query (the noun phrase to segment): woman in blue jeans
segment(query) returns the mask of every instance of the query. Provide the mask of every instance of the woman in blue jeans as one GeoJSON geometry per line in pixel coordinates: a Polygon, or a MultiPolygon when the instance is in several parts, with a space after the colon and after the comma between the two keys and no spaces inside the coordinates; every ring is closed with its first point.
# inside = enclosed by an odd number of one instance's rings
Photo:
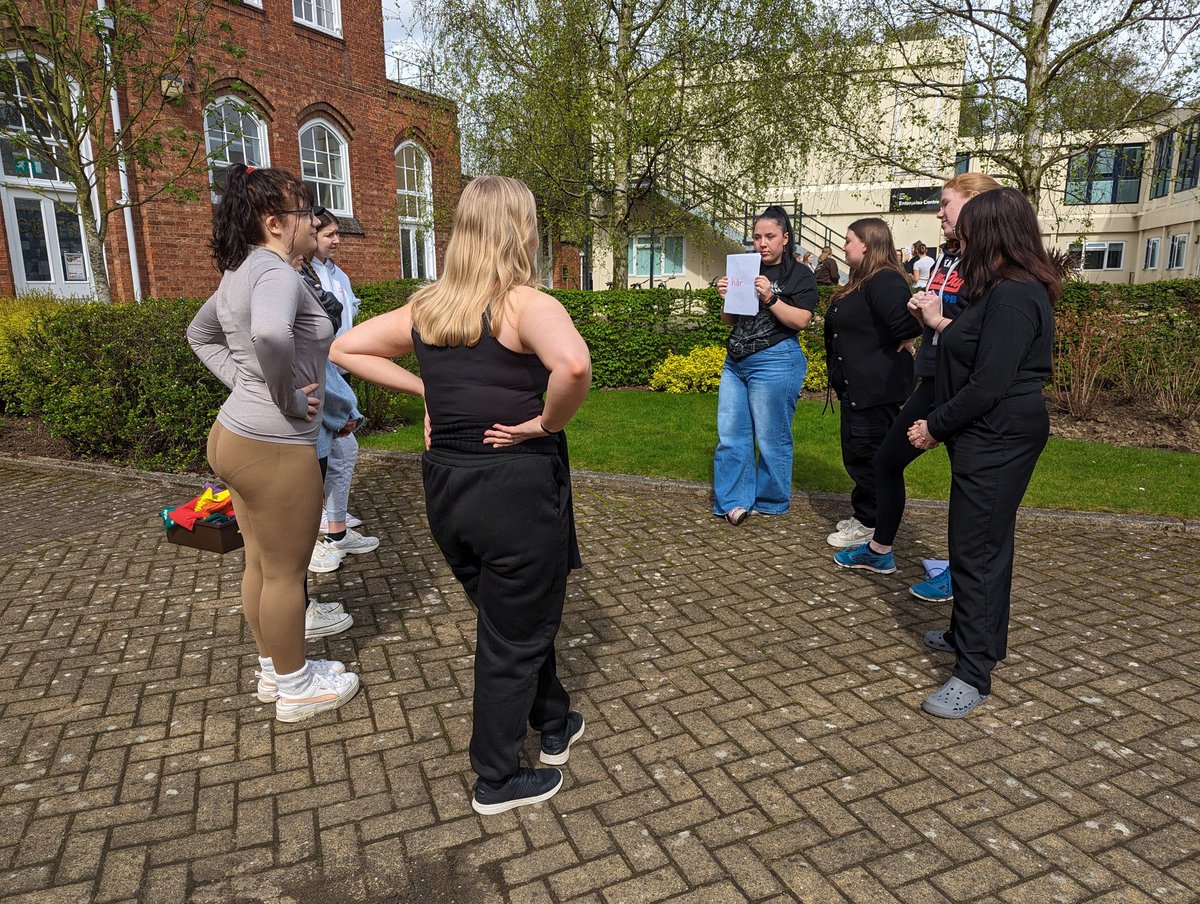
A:
{"type": "MultiPolygon", "coordinates": [[[[719,389],[717,422],[718,442],[714,458],[714,515],[726,518],[730,524],[741,525],[752,511],[767,514],[783,514],[789,509],[793,458],[792,419],[808,365],[797,338],[798,331],[809,326],[818,298],[816,279],[811,269],[796,262],[791,252],[794,237],[788,215],[782,207],[770,206],[754,221],[753,244],[762,257],[760,273],[755,282],[760,308],[755,315],[722,314],[723,321],[732,325],[719,389]]],[[[716,285],[723,299],[729,280],[723,276],[716,285]]]]}

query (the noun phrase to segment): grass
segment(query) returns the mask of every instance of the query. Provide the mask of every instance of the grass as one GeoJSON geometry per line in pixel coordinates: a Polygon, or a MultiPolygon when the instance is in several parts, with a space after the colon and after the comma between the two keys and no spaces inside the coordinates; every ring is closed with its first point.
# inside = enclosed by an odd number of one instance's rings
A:
{"type": "MultiPolygon", "coordinates": [[[[716,394],[671,395],[633,390],[594,391],[569,427],[572,466],[579,469],[707,482],[711,481],[711,463],[715,440],[716,394]]],[[[1153,514],[1192,518],[1200,517],[1200,459],[1193,454],[1095,444],[1052,437],[1040,460],[1024,502],[1027,506],[1109,512],[1153,514]]],[[[837,413],[822,414],[820,401],[800,400],[793,428],[795,438],[794,489],[807,491],[848,493],[852,486],[841,464],[837,413]]],[[[905,472],[910,498],[946,500],[949,487],[949,464],[944,448],[939,448],[918,458],[905,472]]],[[[416,451],[423,449],[420,401],[412,400],[412,425],[390,433],[365,436],[362,441],[365,448],[416,451]]]]}

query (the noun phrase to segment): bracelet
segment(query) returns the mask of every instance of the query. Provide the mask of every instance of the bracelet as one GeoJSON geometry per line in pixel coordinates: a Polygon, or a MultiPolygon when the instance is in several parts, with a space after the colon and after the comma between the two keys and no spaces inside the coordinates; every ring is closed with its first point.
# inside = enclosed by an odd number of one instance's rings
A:
{"type": "Polygon", "coordinates": [[[538,417],[538,424],[540,429],[546,436],[550,436],[554,435],[554,431],[549,431],[544,425],[540,414],[538,417]]]}
{"type": "Polygon", "coordinates": [[[941,332],[944,323],[950,323],[953,321],[949,318],[943,317],[939,322],[935,328],[936,331],[941,332]]]}

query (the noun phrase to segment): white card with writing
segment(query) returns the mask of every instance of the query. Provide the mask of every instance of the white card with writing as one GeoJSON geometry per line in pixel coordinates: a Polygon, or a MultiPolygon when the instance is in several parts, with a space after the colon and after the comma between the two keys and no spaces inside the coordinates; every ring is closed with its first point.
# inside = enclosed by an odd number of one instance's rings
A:
{"type": "Polygon", "coordinates": [[[761,262],[761,253],[754,252],[727,255],[726,273],[728,281],[723,310],[727,314],[756,315],[760,308],[760,300],[753,284],[759,274],[761,262]]]}

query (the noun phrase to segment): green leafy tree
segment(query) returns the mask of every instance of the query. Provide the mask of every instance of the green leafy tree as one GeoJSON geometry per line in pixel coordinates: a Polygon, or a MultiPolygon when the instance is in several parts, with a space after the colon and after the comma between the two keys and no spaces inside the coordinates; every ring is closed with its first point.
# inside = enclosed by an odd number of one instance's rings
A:
{"type": "Polygon", "coordinates": [[[655,226],[694,224],[732,210],[731,196],[787,183],[826,125],[820,103],[807,104],[835,90],[855,46],[832,16],[823,22],[809,5],[791,0],[603,0],[419,0],[414,13],[425,34],[426,85],[458,100],[467,168],[517,176],[531,186],[553,231],[577,241],[597,233],[607,237],[615,288],[627,286],[627,246],[647,205],[653,206],[655,226]]]}
{"type": "MultiPolygon", "coordinates": [[[[213,72],[211,67],[196,68],[191,54],[202,46],[217,46],[236,52],[208,22],[214,0],[111,0],[102,6],[92,0],[0,0],[0,33],[4,35],[0,67],[0,138],[7,168],[70,185],[76,196],[97,297],[107,302],[111,296],[103,249],[113,215],[129,207],[168,198],[196,198],[194,175],[207,167],[204,138],[199,128],[181,125],[173,109],[178,90],[203,94],[213,72]],[[136,199],[121,196],[110,180],[121,164],[140,174],[136,199]],[[116,128],[111,105],[114,94],[120,99],[120,125],[116,128]]],[[[57,193],[31,178],[29,187],[57,200],[57,193]]]]}
{"type": "Polygon", "coordinates": [[[879,65],[879,77],[866,80],[863,91],[847,93],[844,108],[859,156],[865,163],[936,178],[944,176],[956,150],[969,150],[985,168],[1021,190],[1035,206],[1062,191],[1062,168],[1073,154],[1083,148],[1115,142],[1132,131],[1158,129],[1163,112],[1193,102],[1200,91],[1200,6],[1178,0],[998,0],[962,3],[933,0],[917,5],[886,0],[873,0],[865,9],[890,57],[890,65],[879,65]],[[880,141],[878,125],[854,122],[853,109],[864,109],[863,93],[873,91],[876,102],[891,91],[907,104],[911,121],[907,140],[880,141]],[[929,154],[929,130],[947,132],[938,154],[929,154]],[[947,130],[957,112],[959,128],[947,130]]]}

